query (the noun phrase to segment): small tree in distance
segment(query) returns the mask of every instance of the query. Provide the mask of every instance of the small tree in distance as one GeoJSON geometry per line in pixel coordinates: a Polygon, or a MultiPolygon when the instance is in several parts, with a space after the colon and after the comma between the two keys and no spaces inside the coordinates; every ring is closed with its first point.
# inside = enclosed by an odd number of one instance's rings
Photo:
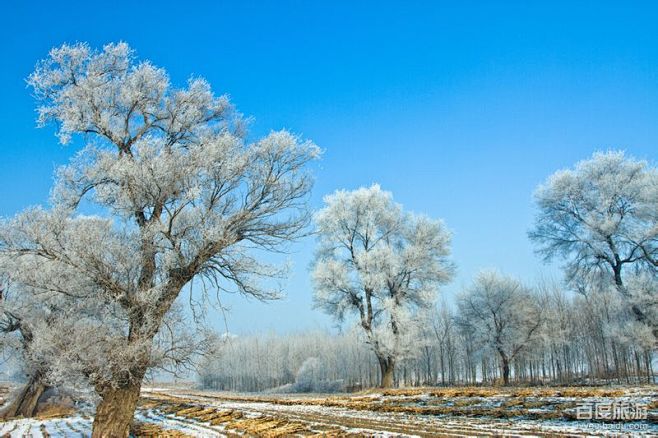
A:
{"type": "Polygon", "coordinates": [[[341,322],[348,315],[356,315],[380,366],[382,387],[390,387],[393,383],[395,364],[408,353],[415,350],[415,344],[420,341],[419,326],[422,322],[421,315],[435,304],[438,287],[452,279],[454,265],[448,260],[451,236],[442,222],[404,212],[401,206],[393,202],[392,195],[375,185],[350,192],[339,191],[325,198],[325,207],[316,214],[315,221],[319,241],[313,268],[314,298],[317,306],[341,322]]]}
{"type": "MultiPolygon", "coordinates": [[[[165,71],[147,62],[135,63],[132,50],[122,42],[94,51],[85,44],[66,45],[52,50],[47,58],[39,63],[28,81],[40,103],[39,123],[56,122],[62,144],[79,134],[88,143],[69,164],[58,171],[50,209],[32,208],[0,226],[0,267],[16,284],[38,291],[41,300],[64,299],[58,327],[66,350],[56,364],[86,377],[101,398],[93,423],[93,437],[128,437],[143,377],[153,362],[154,342],[167,314],[184,287],[194,281],[204,281],[221,290],[229,289],[267,300],[278,291],[260,286],[259,278],[277,276],[282,271],[258,262],[249,249],[277,249],[301,234],[309,221],[306,201],[312,182],[304,166],[319,155],[318,147],[284,131],[272,133],[253,143],[247,141],[242,119],[225,96],[215,96],[206,81],[193,78],[185,89],[173,88],[165,71]],[[100,216],[83,216],[78,206],[83,199],[97,206],[100,216]]],[[[55,345],[57,329],[46,333],[55,345]]]]}
{"type": "Polygon", "coordinates": [[[541,308],[529,289],[513,278],[501,275],[494,271],[484,271],[477,276],[472,286],[464,291],[458,298],[458,324],[464,327],[475,336],[476,342],[480,343],[484,348],[495,352],[500,358],[501,372],[505,386],[509,384],[510,378],[510,365],[516,357],[534,341],[539,336],[542,323],[542,317],[541,308]]]}

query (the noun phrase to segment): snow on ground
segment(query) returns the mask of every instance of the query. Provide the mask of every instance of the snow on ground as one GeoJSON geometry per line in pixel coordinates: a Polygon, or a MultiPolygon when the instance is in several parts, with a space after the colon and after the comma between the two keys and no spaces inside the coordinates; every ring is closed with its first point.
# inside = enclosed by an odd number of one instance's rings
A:
{"type": "MultiPolygon", "coordinates": [[[[61,438],[90,437],[92,427],[92,418],[68,417],[45,420],[21,419],[0,423],[0,437],[23,438],[40,438],[44,437],[61,438]]],[[[161,415],[151,411],[137,413],[134,419],[140,422],[155,424],[164,429],[179,431],[191,437],[205,438],[210,437],[225,437],[219,429],[195,423],[185,419],[161,415]]]]}
{"type": "MultiPolygon", "coordinates": [[[[565,434],[580,436],[617,436],[621,433],[636,437],[658,436],[658,425],[654,422],[627,422],[606,425],[602,423],[547,418],[535,419],[520,414],[511,418],[494,418],[490,416],[443,415],[439,414],[430,415],[401,412],[382,411],[376,408],[383,405],[412,406],[420,405],[425,406],[431,398],[424,394],[418,396],[371,394],[355,396],[348,400],[370,400],[371,408],[352,409],[348,406],[331,406],[307,402],[321,400],[325,397],[300,397],[296,404],[289,398],[285,399],[286,403],[278,403],[276,399],[241,398],[232,395],[170,390],[167,395],[195,402],[205,407],[240,411],[249,416],[265,415],[313,425],[340,426],[344,431],[359,430],[374,431],[378,425],[384,430],[389,429],[415,434],[431,430],[464,435],[497,433],[528,436],[538,435],[565,434]],[[351,424],[368,426],[352,428],[346,426],[351,424]]],[[[603,397],[522,397],[530,402],[540,403],[539,407],[525,410],[529,412],[545,412],[554,409],[559,404],[564,405],[586,402],[611,401],[603,397]]],[[[489,397],[470,397],[469,405],[481,408],[514,410],[518,407],[503,405],[510,400],[510,395],[503,394],[489,397]]],[[[655,400],[655,396],[648,396],[646,391],[641,394],[625,394],[614,399],[648,403],[655,400]]],[[[442,398],[432,401],[450,405],[469,399],[467,396],[448,399],[442,398]]]]}
{"type": "Polygon", "coordinates": [[[222,428],[216,426],[212,426],[208,423],[195,422],[184,418],[171,415],[164,415],[161,413],[150,409],[143,411],[138,411],[134,419],[140,422],[156,424],[160,427],[165,429],[178,431],[190,436],[203,438],[208,437],[226,437],[222,432],[222,428]]]}
{"type": "MultiPolygon", "coordinates": [[[[490,396],[475,395],[461,396],[443,396],[432,393],[399,394],[313,395],[295,397],[247,395],[195,391],[188,389],[156,388],[144,391],[142,403],[135,416],[137,422],[154,425],[193,437],[219,437],[241,435],[257,436],[262,433],[261,427],[282,428],[289,427],[291,436],[312,432],[340,431],[358,436],[385,438],[395,437],[466,436],[601,436],[658,437],[658,424],[655,420],[606,424],[568,419],[561,412],[573,409],[576,403],[618,400],[631,400],[655,406],[656,397],[653,388],[618,393],[608,396],[572,397],[571,392],[564,397],[536,393],[517,396],[492,392],[490,396]],[[501,411],[514,412],[513,416],[497,418],[493,414],[501,411]],[[534,411],[551,415],[533,416],[534,411]],[[474,414],[471,407],[485,415],[474,414]]],[[[91,416],[81,415],[76,417],[44,420],[15,420],[0,424],[0,437],[76,437],[89,436],[91,429],[91,416]]]]}
{"type": "Polygon", "coordinates": [[[0,423],[0,436],[4,437],[19,438],[27,437],[32,438],[50,437],[57,438],[82,437],[87,437],[91,435],[91,429],[92,419],[87,417],[77,417],[71,417],[42,420],[28,419],[21,419],[0,423]]]}
{"type": "MultiPolygon", "coordinates": [[[[312,414],[316,416],[337,418],[366,419],[385,423],[394,422],[411,426],[419,422],[429,425],[451,429],[458,429],[466,425],[482,431],[491,430],[498,430],[514,432],[529,432],[536,430],[587,435],[591,433],[595,436],[606,432],[602,425],[593,423],[558,420],[503,419],[442,416],[411,415],[388,412],[384,413],[314,405],[282,405],[263,402],[263,403],[220,402],[215,405],[222,408],[234,409],[256,413],[273,413],[277,412],[293,419],[300,413],[312,414]]],[[[658,436],[658,425],[633,422],[625,424],[632,432],[636,427],[641,432],[643,427],[647,430],[635,436],[658,436]]],[[[616,431],[612,430],[611,434],[616,431]]]]}

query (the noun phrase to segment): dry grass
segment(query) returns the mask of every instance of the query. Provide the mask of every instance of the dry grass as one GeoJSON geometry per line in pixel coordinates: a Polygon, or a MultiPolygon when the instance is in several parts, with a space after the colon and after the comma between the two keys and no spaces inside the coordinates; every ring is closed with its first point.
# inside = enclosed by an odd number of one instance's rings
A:
{"type": "MultiPolygon", "coordinates": [[[[571,398],[604,397],[616,397],[625,395],[624,389],[587,387],[451,387],[449,388],[431,388],[371,389],[352,395],[337,395],[324,398],[285,398],[273,396],[256,396],[222,395],[220,399],[244,402],[265,402],[279,405],[298,406],[311,405],[374,412],[437,416],[442,415],[472,417],[516,418],[521,417],[538,420],[555,419],[568,419],[572,417],[569,410],[575,406],[571,398]],[[501,401],[493,406],[487,401],[493,398],[501,401]]],[[[198,405],[198,401],[188,400],[189,404],[175,415],[192,416],[219,424],[231,424],[250,433],[253,419],[233,418],[240,414],[234,411],[219,413],[207,409],[203,411],[198,405]]],[[[263,422],[263,427],[271,427],[274,431],[278,427],[275,421],[258,419],[263,422]]],[[[152,394],[160,399],[175,400],[164,394],[152,394]]],[[[198,397],[215,397],[199,393],[198,397]]],[[[177,398],[175,403],[181,403],[183,399],[177,398]]]]}
{"type": "Polygon", "coordinates": [[[132,432],[135,437],[144,438],[187,438],[191,436],[178,431],[174,430],[165,429],[154,424],[146,423],[135,423],[132,428],[132,432]]]}
{"type": "Polygon", "coordinates": [[[480,402],[480,399],[476,398],[463,398],[461,399],[457,399],[452,402],[452,406],[457,407],[463,407],[470,406],[476,404],[480,402]]]}
{"type": "Polygon", "coordinates": [[[63,418],[68,417],[73,415],[77,412],[73,407],[69,405],[65,405],[49,403],[46,403],[39,406],[38,410],[35,416],[36,419],[43,420],[55,418],[63,418]]]}
{"type": "Polygon", "coordinates": [[[181,417],[217,426],[221,425],[226,430],[233,430],[242,434],[254,435],[266,438],[284,437],[299,434],[311,435],[311,431],[305,424],[269,416],[261,416],[247,419],[242,412],[231,409],[219,409],[195,405],[190,402],[157,399],[159,400],[146,400],[139,404],[143,408],[158,410],[166,414],[171,414],[181,417]]]}
{"type": "MultiPolygon", "coordinates": [[[[281,404],[292,405],[319,405],[374,412],[437,416],[442,415],[473,417],[513,418],[522,416],[527,418],[540,420],[545,419],[551,419],[570,418],[564,413],[564,408],[571,407],[571,403],[565,404],[562,408],[558,407],[552,410],[542,411],[530,411],[545,404],[537,401],[526,401],[522,399],[510,399],[499,407],[483,406],[473,406],[479,400],[460,399],[450,405],[440,406],[432,406],[398,405],[387,403],[382,403],[376,399],[358,397],[353,399],[330,398],[325,400],[317,399],[278,399],[281,404]]],[[[194,405],[192,400],[184,401],[180,399],[176,402],[162,401],[158,404],[148,403],[144,405],[166,413],[216,425],[221,425],[228,429],[232,429],[245,433],[268,437],[286,436],[286,434],[309,432],[308,427],[301,423],[291,422],[272,417],[264,416],[253,418],[245,418],[241,412],[234,410],[221,410],[194,405]]]]}
{"type": "MultiPolygon", "coordinates": [[[[481,429],[470,428],[470,421],[476,423],[495,418],[508,427],[517,421],[536,420],[573,419],[578,398],[597,397],[608,398],[630,395],[650,396],[655,393],[654,387],[634,387],[629,389],[577,387],[545,388],[526,388],[512,387],[496,388],[460,387],[456,388],[419,388],[364,391],[356,394],[324,397],[261,395],[242,395],[193,391],[184,391],[177,394],[149,393],[141,404],[163,412],[221,427],[228,436],[244,435],[271,438],[289,436],[333,437],[337,438],[363,436],[355,432],[347,433],[344,429],[361,429],[384,430],[394,433],[410,433],[424,437],[453,436],[454,431],[444,428],[443,424],[459,423],[459,434],[469,436],[481,429]],[[343,408],[354,411],[378,412],[383,415],[342,415],[338,412],[320,409],[303,409],[304,405],[343,408]],[[250,402],[291,407],[284,409],[265,405],[254,410],[249,407],[250,402]],[[236,408],[223,407],[216,402],[239,402],[236,408]],[[408,414],[403,416],[385,414],[408,414]]],[[[560,432],[548,432],[537,429],[534,433],[539,436],[565,436],[560,432]]],[[[650,406],[655,407],[658,402],[653,402],[650,406]]]]}
{"type": "Polygon", "coordinates": [[[447,388],[425,387],[420,387],[416,388],[405,388],[371,389],[364,391],[365,394],[381,394],[385,396],[412,396],[429,395],[437,397],[444,397],[448,398],[455,397],[488,397],[500,394],[500,389],[486,387],[453,387],[447,388]]]}
{"type": "Polygon", "coordinates": [[[514,397],[575,397],[579,398],[586,397],[616,397],[623,396],[626,392],[622,389],[616,388],[594,387],[450,387],[446,388],[424,387],[416,388],[370,389],[358,394],[381,394],[384,396],[412,396],[429,395],[442,398],[467,397],[492,397],[508,395],[514,397]]]}
{"type": "Polygon", "coordinates": [[[228,429],[237,430],[244,433],[250,434],[254,434],[261,437],[268,438],[284,437],[305,432],[310,432],[307,426],[301,423],[289,421],[272,417],[260,417],[258,418],[247,418],[235,420],[228,423],[224,426],[228,429]]]}

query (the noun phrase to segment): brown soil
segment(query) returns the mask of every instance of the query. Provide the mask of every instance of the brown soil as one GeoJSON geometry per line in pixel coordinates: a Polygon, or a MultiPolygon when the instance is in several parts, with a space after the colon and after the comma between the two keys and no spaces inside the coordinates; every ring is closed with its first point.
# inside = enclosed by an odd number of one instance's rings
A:
{"type": "Polygon", "coordinates": [[[559,401],[565,397],[613,397],[624,394],[618,389],[575,388],[415,388],[363,392],[359,394],[323,397],[252,396],[177,390],[165,393],[144,393],[140,409],[149,409],[200,423],[221,427],[222,433],[265,437],[269,438],[289,436],[315,436],[320,437],[371,436],[370,431],[383,431],[393,434],[410,434],[427,437],[470,436],[521,436],[527,434],[538,436],[568,436],[569,434],[543,430],[537,427],[520,427],[524,420],[571,419],[571,410],[575,405],[572,400],[559,401]],[[322,411],[303,407],[319,406],[341,409],[322,411]],[[482,404],[493,397],[497,397],[498,405],[482,404]],[[550,402],[537,400],[540,396],[558,399],[550,402]],[[346,429],[361,429],[362,431],[346,432],[346,429]],[[223,407],[228,402],[232,407],[223,407]]]}

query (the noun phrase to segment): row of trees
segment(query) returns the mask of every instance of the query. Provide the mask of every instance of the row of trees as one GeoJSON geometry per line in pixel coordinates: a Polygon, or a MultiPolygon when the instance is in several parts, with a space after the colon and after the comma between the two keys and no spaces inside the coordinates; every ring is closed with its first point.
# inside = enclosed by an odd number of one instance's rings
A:
{"type": "MultiPolygon", "coordinates": [[[[556,281],[542,281],[530,289],[514,279],[492,271],[480,273],[474,283],[459,298],[456,306],[441,305],[430,312],[404,358],[400,358],[393,384],[403,386],[497,384],[586,384],[607,382],[628,383],[653,383],[653,335],[640,324],[615,290],[597,292],[594,296],[569,292],[556,281]]],[[[324,332],[258,335],[224,338],[215,353],[206,357],[199,367],[199,382],[204,388],[235,391],[260,391],[323,392],[359,389],[379,385],[382,378],[377,355],[367,343],[368,339],[357,326],[347,332],[336,334],[324,332]]]]}
{"type": "Polygon", "coordinates": [[[321,331],[291,334],[286,336],[280,336],[275,333],[235,337],[231,336],[223,339],[214,354],[207,355],[199,365],[199,383],[205,388],[234,391],[263,391],[270,390],[312,392],[325,392],[333,390],[343,390],[362,386],[369,387],[378,385],[380,381],[379,369],[376,356],[365,342],[364,336],[357,330],[351,330],[347,333],[336,335],[321,331]]]}
{"type": "MultiPolygon", "coordinates": [[[[375,186],[350,192],[340,191],[325,198],[325,207],[316,214],[318,241],[313,276],[316,305],[341,323],[349,315],[355,317],[380,365],[381,387],[392,385],[396,364],[417,350],[440,285],[450,280],[454,269],[449,259],[451,237],[442,222],[404,212],[401,206],[393,202],[392,195],[375,186]]],[[[596,153],[591,159],[578,163],[575,168],[554,173],[535,193],[538,210],[535,224],[529,236],[547,261],[560,257],[563,262],[568,287],[589,298],[590,302],[610,299],[610,293],[634,316],[627,328],[628,337],[641,338],[642,354],[649,348],[655,348],[658,332],[658,170],[645,162],[626,157],[622,152],[596,153]]],[[[486,344],[496,356],[504,384],[509,383],[511,368],[540,334],[545,304],[518,280],[486,271],[478,276],[471,287],[460,296],[457,322],[467,334],[467,345],[486,344]]],[[[612,348],[607,355],[622,363],[625,350],[619,351],[615,342],[609,343],[599,336],[602,349],[612,348]]],[[[482,365],[481,370],[484,380],[490,374],[488,366],[482,365]]],[[[470,364],[472,381],[476,380],[475,367],[470,364]]],[[[529,362],[530,375],[538,375],[529,362]]],[[[607,361],[598,364],[607,369],[607,361]]]]}
{"type": "MultiPolygon", "coordinates": [[[[147,62],[137,62],[129,46],[120,42],[95,51],[83,43],[54,48],[27,79],[38,101],[39,124],[55,123],[61,143],[81,146],[69,164],[58,169],[49,208],[32,208],[0,222],[0,276],[2,280],[0,323],[6,345],[22,356],[29,383],[17,405],[29,409],[45,385],[85,387],[98,397],[92,436],[127,436],[145,374],[155,367],[177,368],[189,365],[191,356],[213,344],[212,335],[188,322],[175,303],[212,303],[212,294],[230,290],[265,300],[278,297],[277,281],[286,271],[261,262],[262,251],[283,251],[287,243],[308,232],[311,216],[307,201],[312,182],[307,166],[321,153],[314,144],[282,130],[253,141],[248,136],[243,118],[224,96],[215,96],[205,80],[194,78],[184,88],[173,88],[165,71],[147,62]]],[[[407,368],[418,351],[431,347],[424,342],[440,287],[453,277],[454,267],[450,259],[451,236],[442,221],[408,213],[377,185],[330,195],[314,220],[318,242],[312,270],[316,306],[341,322],[356,323],[359,336],[375,357],[381,386],[421,377],[407,368]]],[[[597,303],[607,293],[634,317],[634,332],[651,334],[651,346],[655,348],[658,257],[658,173],[652,166],[617,153],[599,154],[570,170],[556,173],[537,191],[538,220],[530,236],[547,259],[558,257],[565,261],[568,285],[597,303]]],[[[475,381],[479,371],[488,380],[499,368],[504,381],[527,371],[535,377],[542,362],[530,358],[528,346],[537,338],[545,319],[531,292],[514,279],[490,273],[481,275],[460,300],[457,319],[449,318],[467,339],[454,344],[435,344],[449,376],[475,381]],[[447,369],[445,351],[467,345],[463,374],[447,369]],[[478,359],[485,345],[496,355],[478,359]]],[[[631,371],[627,357],[635,357],[636,369],[646,349],[611,341],[604,329],[588,351],[588,367],[631,371]]],[[[583,363],[565,352],[556,363],[557,349],[550,362],[567,374],[583,363]]],[[[291,379],[277,378],[251,387],[273,386],[291,379]]],[[[321,360],[297,368],[314,372],[321,360]]],[[[341,380],[328,375],[325,383],[341,380]]],[[[360,377],[355,383],[374,383],[360,377]]]]}

